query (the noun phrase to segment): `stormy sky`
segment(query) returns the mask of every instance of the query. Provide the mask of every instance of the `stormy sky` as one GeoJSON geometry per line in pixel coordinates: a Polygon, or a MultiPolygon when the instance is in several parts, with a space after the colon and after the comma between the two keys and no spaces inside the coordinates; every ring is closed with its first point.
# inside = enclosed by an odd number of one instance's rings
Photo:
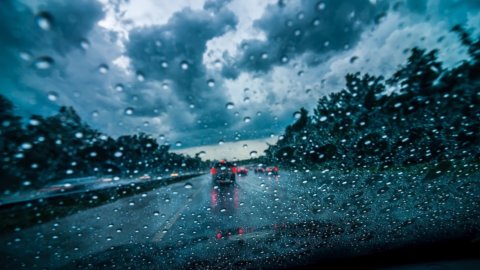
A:
{"type": "Polygon", "coordinates": [[[226,144],[230,147],[216,156],[244,158],[253,150],[263,151],[266,141],[271,142],[293,121],[295,113],[301,106],[311,110],[320,96],[342,89],[346,73],[359,71],[388,77],[405,59],[408,53],[404,50],[415,46],[440,49],[440,58],[448,66],[457,65],[466,53],[449,29],[459,23],[478,35],[480,23],[480,2],[476,0],[323,0],[319,1],[307,0],[192,0],[178,1],[156,0],[115,0],[51,1],[8,0],[2,2],[0,13],[0,93],[13,101],[18,114],[27,117],[32,114],[53,115],[61,105],[73,106],[87,124],[111,136],[146,132],[184,152],[201,150],[200,146],[208,145],[211,152],[219,153],[226,144]]]}

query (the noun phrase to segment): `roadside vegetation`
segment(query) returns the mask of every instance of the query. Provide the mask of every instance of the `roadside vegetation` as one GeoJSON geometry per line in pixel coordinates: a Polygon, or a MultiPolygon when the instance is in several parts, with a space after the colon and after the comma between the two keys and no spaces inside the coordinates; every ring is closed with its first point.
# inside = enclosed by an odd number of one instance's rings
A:
{"type": "Polygon", "coordinates": [[[265,163],[279,163],[286,167],[300,170],[333,169],[349,172],[359,168],[382,170],[428,163],[436,166],[451,167],[451,162],[461,160],[478,162],[480,155],[480,39],[474,40],[460,25],[451,29],[458,34],[462,43],[468,51],[469,57],[456,67],[449,69],[444,68],[437,58],[437,50],[411,49],[407,63],[396,71],[391,78],[387,78],[358,73],[346,75],[346,83],[345,88],[320,98],[312,116],[303,107],[298,113],[298,121],[287,127],[284,134],[275,145],[270,145],[261,161],[265,163]]]}
{"type": "Polygon", "coordinates": [[[170,146],[166,144],[159,144],[155,138],[144,133],[121,136],[115,139],[99,132],[84,123],[72,107],[61,107],[58,113],[49,117],[33,115],[26,121],[18,116],[14,115],[14,105],[0,94],[0,176],[0,189],[2,193],[23,189],[39,188],[61,179],[96,175],[100,176],[111,175],[126,177],[140,176],[145,173],[154,174],[162,174],[187,170],[192,171],[202,169],[207,165],[198,157],[190,157],[169,152],[170,146]]]}

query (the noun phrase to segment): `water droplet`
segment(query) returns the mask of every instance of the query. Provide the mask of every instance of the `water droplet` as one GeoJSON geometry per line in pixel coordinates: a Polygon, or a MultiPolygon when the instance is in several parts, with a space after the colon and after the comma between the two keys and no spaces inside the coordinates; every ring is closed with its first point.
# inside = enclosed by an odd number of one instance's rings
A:
{"type": "Polygon", "coordinates": [[[145,79],[145,77],[143,73],[141,72],[137,72],[136,77],[139,82],[143,82],[145,79]]]}
{"type": "Polygon", "coordinates": [[[50,91],[52,92],[48,92],[48,99],[51,101],[56,101],[58,98],[58,94],[56,92],[50,91]]]}
{"type": "Polygon", "coordinates": [[[234,108],[235,107],[233,102],[229,102],[227,103],[226,104],[226,108],[230,110],[234,108]]]}
{"type": "Polygon", "coordinates": [[[38,126],[40,123],[38,120],[34,119],[30,119],[29,122],[30,125],[34,126],[38,126]]]}
{"type": "Polygon", "coordinates": [[[98,117],[99,113],[97,110],[96,110],[92,112],[92,117],[98,117]]]}
{"type": "Polygon", "coordinates": [[[326,4],[322,2],[319,2],[317,5],[317,9],[320,10],[324,10],[326,8],[326,4]]]}
{"type": "Polygon", "coordinates": [[[258,155],[257,151],[251,151],[250,153],[250,157],[254,158],[257,157],[257,153],[258,155]]]}
{"type": "Polygon", "coordinates": [[[75,135],[75,137],[79,139],[83,138],[83,133],[79,132],[76,132],[75,135]]]}
{"type": "Polygon", "coordinates": [[[115,85],[115,90],[118,92],[122,92],[124,89],[124,85],[120,83],[115,85]]]}
{"type": "Polygon", "coordinates": [[[206,156],[206,152],[204,151],[200,151],[198,154],[199,157],[202,158],[206,156]]]}
{"type": "Polygon", "coordinates": [[[178,141],[174,144],[178,147],[181,147],[182,146],[182,142],[178,141]]]}
{"type": "Polygon", "coordinates": [[[124,154],[122,152],[118,151],[117,150],[114,154],[115,158],[116,156],[117,158],[122,156],[124,154]]]}
{"type": "Polygon", "coordinates": [[[102,74],[106,74],[109,70],[109,66],[105,64],[102,64],[98,67],[98,71],[102,74]]]}
{"type": "Polygon", "coordinates": [[[314,25],[312,26],[316,26],[320,25],[320,20],[316,19],[315,19],[312,24],[314,25]]]}
{"type": "Polygon", "coordinates": [[[29,181],[25,181],[21,184],[24,186],[30,186],[31,184],[31,182],[29,181]]]}
{"type": "Polygon", "coordinates": [[[51,29],[52,27],[53,18],[51,14],[47,12],[43,11],[41,12],[40,12],[36,15],[35,20],[38,27],[46,31],[51,29]]]}
{"type": "Polygon", "coordinates": [[[207,82],[207,85],[211,88],[213,88],[215,85],[215,81],[213,79],[209,79],[207,82]]]}
{"type": "Polygon", "coordinates": [[[31,149],[32,148],[32,144],[30,143],[22,143],[21,148],[25,149],[26,150],[31,149]]]}
{"type": "Polygon", "coordinates": [[[243,148],[247,148],[249,146],[247,144],[243,144],[243,148]]]}
{"type": "Polygon", "coordinates": [[[287,63],[289,59],[287,58],[289,57],[283,56],[281,59],[282,63],[287,63]]]}
{"type": "Polygon", "coordinates": [[[244,100],[245,103],[249,103],[250,102],[250,98],[249,97],[245,97],[244,100]]]}
{"type": "Polygon", "coordinates": [[[264,53],[261,54],[261,58],[264,60],[268,59],[268,54],[264,52],[264,53]]]}
{"type": "Polygon", "coordinates": [[[87,39],[83,39],[80,41],[80,45],[82,49],[86,50],[90,48],[90,43],[87,39]]]}
{"type": "Polygon", "coordinates": [[[124,113],[127,115],[132,115],[134,113],[134,109],[130,107],[129,107],[125,109],[124,113]]]}
{"type": "Polygon", "coordinates": [[[319,119],[320,122],[323,122],[327,120],[327,117],[325,116],[321,116],[319,119]]]}
{"type": "Polygon", "coordinates": [[[187,182],[184,186],[184,188],[189,189],[193,188],[193,185],[192,184],[187,182]]]}
{"type": "Polygon", "coordinates": [[[299,119],[301,117],[301,113],[297,111],[297,113],[296,111],[293,115],[295,119],[299,119]]]}
{"type": "Polygon", "coordinates": [[[300,71],[296,74],[300,77],[302,77],[304,75],[304,71],[300,70],[302,71],[300,71]]]}
{"type": "Polygon", "coordinates": [[[224,140],[219,140],[219,145],[223,145],[224,144],[224,140]]]}
{"type": "Polygon", "coordinates": [[[189,69],[189,65],[187,61],[182,61],[180,65],[181,69],[183,70],[187,70],[189,69]]]}
{"type": "Polygon", "coordinates": [[[20,52],[19,55],[22,60],[26,61],[30,61],[32,57],[30,53],[26,52],[20,52]]]}
{"type": "Polygon", "coordinates": [[[168,68],[168,63],[164,61],[161,63],[162,68],[166,68],[164,69],[168,68]]]}
{"type": "Polygon", "coordinates": [[[245,123],[249,123],[251,120],[251,118],[247,116],[248,117],[244,117],[244,119],[243,119],[245,123]]]}
{"type": "Polygon", "coordinates": [[[47,56],[44,56],[37,58],[35,62],[34,63],[35,68],[39,69],[40,70],[44,70],[49,69],[53,66],[54,62],[54,61],[51,57],[47,56]]]}

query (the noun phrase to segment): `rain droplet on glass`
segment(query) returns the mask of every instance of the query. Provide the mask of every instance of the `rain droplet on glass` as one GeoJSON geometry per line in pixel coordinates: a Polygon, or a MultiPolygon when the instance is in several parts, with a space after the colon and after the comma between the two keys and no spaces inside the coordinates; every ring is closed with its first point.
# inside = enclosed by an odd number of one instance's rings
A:
{"type": "Polygon", "coordinates": [[[53,102],[57,100],[58,98],[58,94],[55,92],[51,91],[49,92],[48,92],[47,96],[49,100],[53,102]]]}
{"type": "Polygon", "coordinates": [[[98,71],[102,74],[106,74],[109,70],[109,66],[106,64],[102,64],[98,67],[98,71]]]}
{"type": "Polygon", "coordinates": [[[181,69],[183,70],[187,70],[189,69],[189,65],[187,61],[182,61],[180,65],[181,69]]]}
{"type": "Polygon", "coordinates": [[[38,58],[37,58],[35,62],[34,63],[35,68],[40,70],[44,70],[49,69],[53,66],[54,62],[54,61],[51,57],[47,56],[42,56],[38,58]]]}
{"type": "Polygon", "coordinates": [[[211,88],[213,88],[215,85],[215,81],[213,79],[209,79],[207,82],[207,85],[211,88]]]}
{"type": "Polygon", "coordinates": [[[132,115],[134,113],[134,109],[130,107],[129,107],[127,108],[126,108],[124,112],[126,116],[127,115],[132,115]]]}
{"type": "Polygon", "coordinates": [[[53,24],[53,18],[51,14],[47,12],[43,11],[41,12],[39,12],[35,17],[35,19],[37,26],[41,29],[46,31],[51,29],[53,24]]]}
{"type": "Polygon", "coordinates": [[[143,73],[141,72],[137,72],[136,77],[139,82],[143,82],[145,79],[145,77],[143,73]]]}

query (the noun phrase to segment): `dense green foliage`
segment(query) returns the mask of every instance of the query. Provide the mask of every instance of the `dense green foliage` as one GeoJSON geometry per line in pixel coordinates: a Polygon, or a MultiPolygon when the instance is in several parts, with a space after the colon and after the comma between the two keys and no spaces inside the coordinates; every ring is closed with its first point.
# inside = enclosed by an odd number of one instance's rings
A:
{"type": "Polygon", "coordinates": [[[33,187],[37,188],[59,179],[84,176],[99,175],[114,175],[126,177],[131,177],[145,173],[164,174],[170,171],[193,170],[204,167],[205,163],[197,157],[193,158],[169,152],[169,145],[161,145],[151,136],[144,134],[122,136],[114,139],[95,130],[83,123],[72,107],[61,107],[58,114],[45,118],[37,115],[31,116],[26,127],[22,122],[21,118],[13,114],[13,104],[7,99],[0,95],[0,150],[1,158],[0,173],[2,177],[0,184],[1,190],[33,187]]]}
{"type": "Polygon", "coordinates": [[[279,162],[285,165],[300,168],[304,167],[329,166],[338,168],[371,167],[386,168],[390,166],[400,166],[429,162],[436,162],[444,160],[473,158],[478,160],[480,153],[480,39],[474,42],[466,31],[458,26],[452,29],[459,34],[463,45],[467,47],[470,59],[463,61],[461,65],[451,69],[444,69],[438,60],[436,50],[428,51],[413,47],[407,63],[397,71],[389,79],[356,73],[347,75],[345,89],[320,98],[311,117],[303,107],[300,112],[301,117],[292,125],[287,127],[285,132],[276,145],[271,145],[266,151],[265,162],[279,162]]]}

